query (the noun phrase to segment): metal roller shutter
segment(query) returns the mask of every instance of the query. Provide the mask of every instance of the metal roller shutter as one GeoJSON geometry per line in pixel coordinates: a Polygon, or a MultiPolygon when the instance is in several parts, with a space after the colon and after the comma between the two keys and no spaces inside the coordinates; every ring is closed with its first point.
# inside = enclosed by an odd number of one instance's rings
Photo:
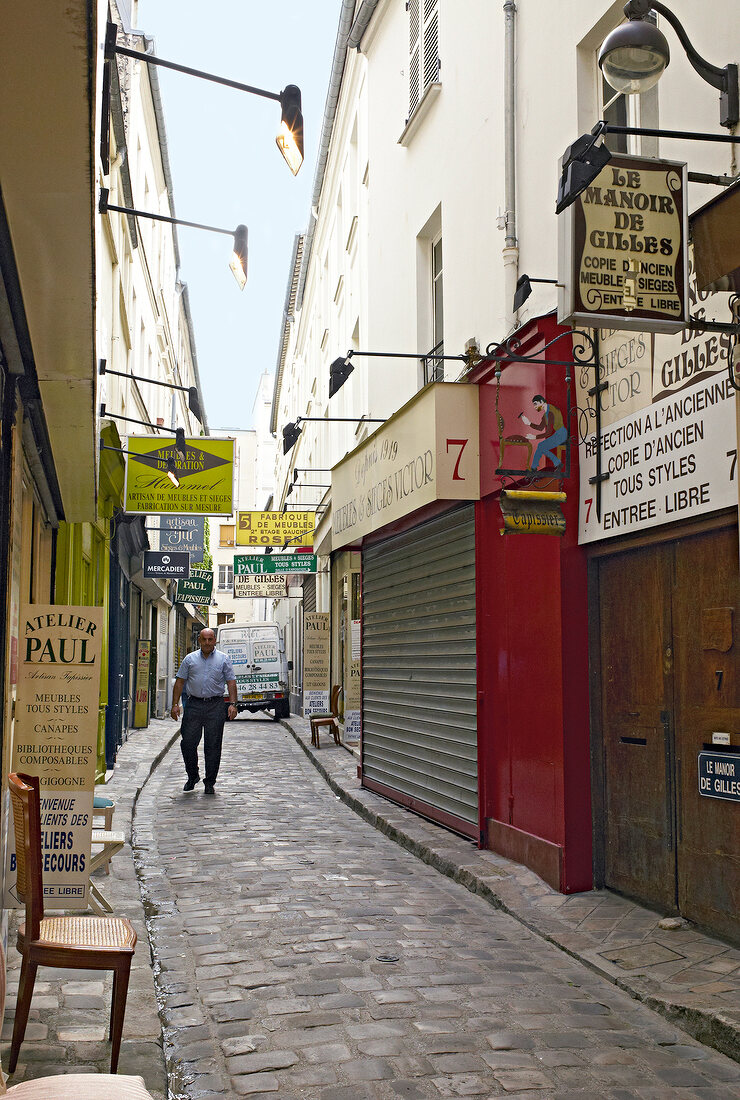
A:
{"type": "Polygon", "coordinates": [[[474,507],[465,506],[363,552],[363,779],[390,787],[407,799],[421,800],[440,812],[478,828],[475,556],[474,507]]]}

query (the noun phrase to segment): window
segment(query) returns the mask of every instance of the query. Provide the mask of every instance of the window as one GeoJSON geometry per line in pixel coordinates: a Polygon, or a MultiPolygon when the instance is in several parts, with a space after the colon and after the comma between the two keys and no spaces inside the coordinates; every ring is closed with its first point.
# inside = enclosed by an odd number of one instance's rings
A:
{"type": "Polygon", "coordinates": [[[439,50],[439,19],[438,0],[407,0],[407,9],[409,16],[409,118],[412,116],[428,88],[438,82],[440,65],[439,50]]]}
{"type": "Polygon", "coordinates": [[[233,565],[223,564],[219,564],[218,569],[218,591],[231,591],[233,588],[233,565]]]}
{"type": "Polygon", "coordinates": [[[442,241],[441,236],[431,242],[431,297],[432,337],[433,345],[429,353],[424,358],[424,382],[427,383],[444,380],[444,361],[439,357],[444,354],[443,303],[443,260],[442,241]]]}
{"type": "Polygon", "coordinates": [[[235,534],[235,525],[220,525],[219,534],[219,546],[234,546],[235,544],[234,538],[235,534]]]}

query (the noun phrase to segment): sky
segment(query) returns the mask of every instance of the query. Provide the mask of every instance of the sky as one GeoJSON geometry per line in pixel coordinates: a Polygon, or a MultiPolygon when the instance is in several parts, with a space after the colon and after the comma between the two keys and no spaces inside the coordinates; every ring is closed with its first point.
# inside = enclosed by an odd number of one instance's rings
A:
{"type": "Polygon", "coordinates": [[[253,427],[252,408],[259,378],[265,370],[274,373],[282,328],[282,314],[295,234],[307,229],[317,152],[340,10],[340,0],[215,0],[208,4],[191,0],[140,0],[135,29],[155,38],[155,53],[162,58],[274,92],[296,83],[302,91],[306,159],[295,178],[274,143],[280,119],[280,105],[276,102],[158,67],[177,217],[231,230],[243,222],[249,230],[249,265],[247,286],[241,292],[228,266],[232,245],[228,237],[178,226],[182,280],[188,286],[200,375],[209,427],[245,430],[253,427]]]}

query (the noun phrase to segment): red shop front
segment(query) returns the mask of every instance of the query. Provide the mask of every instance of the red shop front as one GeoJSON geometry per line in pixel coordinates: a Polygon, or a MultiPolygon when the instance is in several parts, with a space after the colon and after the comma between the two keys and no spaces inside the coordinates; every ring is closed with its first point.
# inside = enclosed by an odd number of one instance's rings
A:
{"type": "Polygon", "coordinates": [[[528,361],[500,357],[480,363],[469,379],[480,387],[481,496],[475,507],[478,767],[481,842],[487,847],[532,869],[553,887],[569,894],[592,887],[592,835],[589,734],[587,564],[578,540],[577,414],[566,379],[577,368],[564,365],[572,360],[572,337],[550,314],[527,323],[516,335],[515,353],[528,361]],[[564,535],[513,532],[503,535],[501,488],[563,491],[564,535]],[[560,414],[570,440],[549,455],[539,456],[527,420],[538,423],[544,407],[560,414]],[[551,468],[554,459],[561,460],[563,477],[530,481],[515,472],[533,464],[541,473],[551,468]]]}

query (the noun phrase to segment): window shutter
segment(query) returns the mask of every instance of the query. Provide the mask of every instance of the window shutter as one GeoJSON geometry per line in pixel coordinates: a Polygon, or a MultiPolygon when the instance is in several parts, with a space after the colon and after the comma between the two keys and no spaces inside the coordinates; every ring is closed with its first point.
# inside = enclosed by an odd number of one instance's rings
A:
{"type": "Polygon", "coordinates": [[[426,90],[429,85],[437,81],[440,67],[438,33],[439,23],[438,0],[424,0],[423,60],[423,85],[422,92],[426,90]]]}
{"type": "Polygon", "coordinates": [[[421,45],[420,22],[420,0],[409,0],[407,5],[409,16],[409,118],[418,105],[420,98],[420,61],[421,45]]]}

